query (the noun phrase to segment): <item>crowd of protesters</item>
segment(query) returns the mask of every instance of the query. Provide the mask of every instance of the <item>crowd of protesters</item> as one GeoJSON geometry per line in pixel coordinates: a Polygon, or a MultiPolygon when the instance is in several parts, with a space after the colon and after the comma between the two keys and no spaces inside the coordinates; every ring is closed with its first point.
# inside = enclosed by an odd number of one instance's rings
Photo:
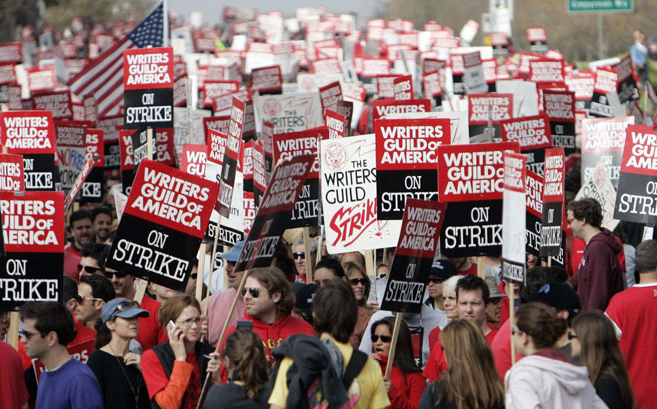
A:
{"type": "MultiPolygon", "coordinates": [[[[391,369],[386,377],[395,324],[394,313],[381,310],[374,290],[385,286],[386,274],[368,276],[362,253],[321,256],[313,267],[313,284],[296,266],[305,265],[305,254],[282,241],[276,262],[288,270],[272,267],[241,271],[234,269],[243,241],[222,253],[226,288],[199,301],[192,294],[152,285],[140,305],[134,301],[138,278],[104,267],[115,218],[109,207],[75,211],[68,220],[72,239],[66,255],[72,267],[64,279],[63,303],[25,303],[22,308],[19,353],[0,342],[0,350],[5,367],[0,376],[0,388],[5,396],[0,407],[72,408],[195,408],[201,398],[207,408],[314,407],[309,390],[335,407],[345,404],[360,408],[605,408],[649,408],[657,328],[655,296],[657,285],[657,240],[642,241],[635,250],[636,284],[626,289],[621,245],[608,230],[601,228],[601,206],[591,198],[568,202],[566,217],[574,236],[588,242],[576,275],[559,267],[529,266],[525,284],[512,296],[494,268],[488,270],[485,280],[477,276],[473,260],[437,258],[429,272],[425,298],[420,314],[402,313],[391,369]],[[85,364],[72,358],[66,347],[94,340],[94,348],[85,364]],[[101,228],[110,232],[98,236],[95,225],[98,217],[108,218],[101,228]],[[509,321],[509,297],[515,298],[515,323],[509,321]],[[218,354],[214,352],[224,326],[228,328],[218,354]],[[212,386],[201,396],[206,376],[212,386]],[[235,300],[235,312],[228,318],[228,309],[235,300]],[[44,366],[37,374],[37,360],[44,366]],[[242,292],[236,291],[244,278],[242,292]]],[[[9,320],[3,318],[1,328],[3,337],[9,320]]]]}
{"type": "MultiPolygon", "coordinates": [[[[568,229],[563,268],[541,265],[541,260],[528,253],[526,281],[512,293],[501,276],[499,256],[486,257],[484,268],[468,257],[438,257],[428,272],[426,289],[420,313],[395,313],[381,309],[381,299],[394,258],[394,248],[386,249],[387,257],[376,252],[371,273],[362,253],[327,254],[325,244],[314,234],[306,244],[298,232],[289,231],[277,246],[272,266],[242,271],[235,269],[244,241],[218,252],[217,259],[205,263],[205,272],[195,266],[185,292],[150,283],[142,300],[137,302],[139,279],[104,265],[117,227],[116,211],[108,199],[101,203],[84,203],[68,216],[61,302],[26,302],[20,309],[20,342],[17,350],[0,340],[0,408],[108,408],[160,408],[164,409],[223,408],[296,408],[419,409],[576,408],[655,409],[652,391],[657,370],[657,240],[641,240],[642,225],[621,223],[614,233],[602,227],[602,205],[594,199],[573,200],[579,188],[579,156],[573,155],[567,159],[566,214],[568,229]],[[73,347],[93,343],[90,355],[72,356],[73,347]],[[202,275],[203,296],[197,300],[195,288],[202,275]],[[574,246],[575,239],[585,243],[581,249],[574,246]],[[219,286],[210,277],[224,281],[219,286]]],[[[9,324],[8,313],[0,318],[0,339],[4,338],[9,324]]]]}

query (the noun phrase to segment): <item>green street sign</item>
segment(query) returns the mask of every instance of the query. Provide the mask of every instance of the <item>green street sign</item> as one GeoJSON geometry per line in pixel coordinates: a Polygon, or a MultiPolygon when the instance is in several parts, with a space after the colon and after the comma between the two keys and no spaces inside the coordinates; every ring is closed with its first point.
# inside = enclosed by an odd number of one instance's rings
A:
{"type": "Polygon", "coordinates": [[[567,11],[570,13],[602,13],[600,12],[608,13],[633,12],[634,8],[634,0],[566,0],[567,4],[567,11]]]}

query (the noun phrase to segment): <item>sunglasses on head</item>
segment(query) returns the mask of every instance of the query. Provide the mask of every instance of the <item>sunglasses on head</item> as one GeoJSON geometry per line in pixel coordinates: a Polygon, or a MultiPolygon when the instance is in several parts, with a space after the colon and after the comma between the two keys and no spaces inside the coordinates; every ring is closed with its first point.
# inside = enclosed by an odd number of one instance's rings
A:
{"type": "Polygon", "coordinates": [[[368,280],[364,278],[354,278],[349,280],[350,281],[352,285],[356,285],[361,284],[366,287],[368,280]]]}
{"type": "Polygon", "coordinates": [[[102,300],[101,298],[89,297],[85,297],[84,295],[78,294],[75,297],[75,298],[78,303],[82,303],[86,300],[102,300]]]}
{"type": "Polygon", "coordinates": [[[260,293],[258,288],[245,288],[247,287],[243,288],[241,293],[243,297],[246,295],[247,291],[248,291],[250,295],[254,298],[258,298],[260,293]]]}
{"type": "Polygon", "coordinates": [[[121,279],[126,277],[128,275],[125,273],[117,272],[113,272],[105,271],[104,273],[105,277],[111,280],[113,276],[116,276],[117,279],[121,279]]]}
{"type": "Polygon", "coordinates": [[[305,252],[296,252],[292,254],[294,259],[300,258],[305,259],[305,252]]]}
{"type": "Polygon", "coordinates": [[[80,264],[77,265],[77,270],[78,272],[82,272],[83,270],[88,274],[94,274],[98,272],[103,272],[103,269],[96,267],[88,266],[84,266],[80,264]]]}
{"type": "Polygon", "coordinates": [[[378,341],[380,338],[382,342],[386,343],[391,342],[391,336],[383,335],[372,335],[371,337],[371,341],[374,342],[378,342],[378,341]]]}
{"type": "Polygon", "coordinates": [[[116,311],[120,312],[124,312],[129,310],[132,308],[140,308],[139,304],[135,301],[131,300],[126,300],[116,305],[116,311]]]}

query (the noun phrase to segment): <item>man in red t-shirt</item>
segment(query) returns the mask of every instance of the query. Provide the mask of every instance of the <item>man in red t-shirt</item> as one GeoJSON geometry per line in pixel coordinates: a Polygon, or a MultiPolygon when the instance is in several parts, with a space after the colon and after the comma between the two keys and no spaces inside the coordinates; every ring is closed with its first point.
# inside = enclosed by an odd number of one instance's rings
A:
{"type": "MultiPolygon", "coordinates": [[[[457,309],[459,313],[459,318],[471,320],[477,324],[481,329],[484,336],[489,345],[490,345],[498,331],[491,328],[487,325],[486,314],[486,306],[490,301],[490,294],[489,289],[484,280],[475,275],[467,275],[459,281],[456,287],[457,303],[457,309]]],[[[438,340],[432,349],[427,363],[424,370],[423,375],[428,378],[430,382],[435,381],[448,366],[444,356],[440,340],[438,340]]]]}
{"type": "Polygon", "coordinates": [[[69,228],[74,240],[66,245],[64,251],[64,274],[78,281],[79,273],[77,267],[80,262],[81,256],[80,252],[83,247],[93,242],[94,238],[94,232],[92,222],[92,217],[90,212],[83,210],[79,210],[71,214],[69,221],[69,228]]]}
{"type": "Polygon", "coordinates": [[[619,346],[627,364],[629,379],[636,398],[636,408],[643,408],[654,407],[655,367],[657,360],[657,349],[655,345],[657,341],[657,240],[648,240],[639,244],[636,249],[636,268],[640,276],[640,283],[615,295],[611,300],[605,312],[613,322],[620,338],[619,346]]]}
{"type": "MultiPolygon", "coordinates": [[[[285,275],[280,269],[273,267],[250,269],[242,294],[245,306],[245,312],[244,319],[252,321],[254,325],[253,330],[262,339],[267,357],[271,357],[271,350],[280,344],[288,337],[294,334],[304,334],[315,335],[315,330],[305,320],[290,316],[295,303],[290,284],[285,275]]],[[[235,325],[227,329],[226,338],[235,330],[235,325]]]]}

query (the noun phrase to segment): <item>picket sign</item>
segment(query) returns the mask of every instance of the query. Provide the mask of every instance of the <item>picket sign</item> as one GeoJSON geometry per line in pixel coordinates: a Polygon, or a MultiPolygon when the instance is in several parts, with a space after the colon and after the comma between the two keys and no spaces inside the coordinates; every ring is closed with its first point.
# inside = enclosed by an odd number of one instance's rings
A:
{"type": "MultiPolygon", "coordinates": [[[[137,282],[135,296],[134,301],[141,305],[144,296],[149,282],[143,279],[139,279],[137,282]]],[[[154,155],[153,148],[153,130],[150,126],[147,130],[147,159],[152,160],[154,155]]]]}
{"type": "Polygon", "coordinates": [[[476,260],[477,268],[477,276],[482,279],[485,279],[485,257],[483,256],[477,256],[476,260]]]}
{"type": "MultiPolygon", "coordinates": [[[[510,315],[509,319],[510,325],[510,331],[513,332],[513,330],[515,319],[515,287],[514,283],[510,281],[508,284],[509,286],[508,295],[510,303],[509,307],[510,309],[510,315]]],[[[512,366],[515,365],[516,361],[515,346],[513,340],[513,333],[511,333],[510,341],[511,347],[510,351],[511,351],[512,366]]],[[[552,259],[550,257],[548,260],[552,259]]]]}
{"type": "MultiPolygon", "coordinates": [[[[304,245],[304,249],[306,257],[305,258],[306,276],[306,280],[308,284],[313,283],[313,267],[311,255],[312,254],[311,249],[311,244],[310,240],[309,227],[303,227],[302,229],[304,245]]],[[[318,248],[318,253],[321,253],[321,248],[318,248]]]]}
{"type": "MultiPolygon", "coordinates": [[[[10,325],[7,332],[7,341],[14,349],[18,350],[18,341],[19,323],[20,317],[19,312],[15,311],[10,313],[10,325]]],[[[7,147],[3,145],[2,148],[2,153],[7,155],[7,147]]]]}
{"type": "Polygon", "coordinates": [[[395,317],[395,322],[394,324],[391,345],[389,352],[388,361],[384,378],[385,382],[390,380],[391,371],[393,366],[393,362],[395,357],[395,352],[399,335],[403,312],[396,312],[395,317]]]}
{"type": "MultiPolygon", "coordinates": [[[[217,229],[215,233],[211,255],[211,263],[209,281],[208,281],[210,285],[208,285],[206,297],[210,297],[210,289],[214,273],[214,267],[216,259],[219,232],[221,221],[221,214],[219,213],[217,224],[217,229]]],[[[224,273],[224,289],[228,288],[227,283],[227,277],[224,273]]],[[[205,308],[205,315],[207,316],[208,303],[205,308]]],[[[198,287],[198,281],[197,284],[198,287]]]]}
{"type": "MultiPolygon", "coordinates": [[[[204,277],[205,261],[206,245],[205,241],[201,241],[201,243],[199,247],[197,273],[196,285],[195,292],[195,296],[199,303],[202,301],[203,291],[203,281],[204,277]]],[[[215,242],[218,235],[219,234],[215,234],[215,242]]]]}

